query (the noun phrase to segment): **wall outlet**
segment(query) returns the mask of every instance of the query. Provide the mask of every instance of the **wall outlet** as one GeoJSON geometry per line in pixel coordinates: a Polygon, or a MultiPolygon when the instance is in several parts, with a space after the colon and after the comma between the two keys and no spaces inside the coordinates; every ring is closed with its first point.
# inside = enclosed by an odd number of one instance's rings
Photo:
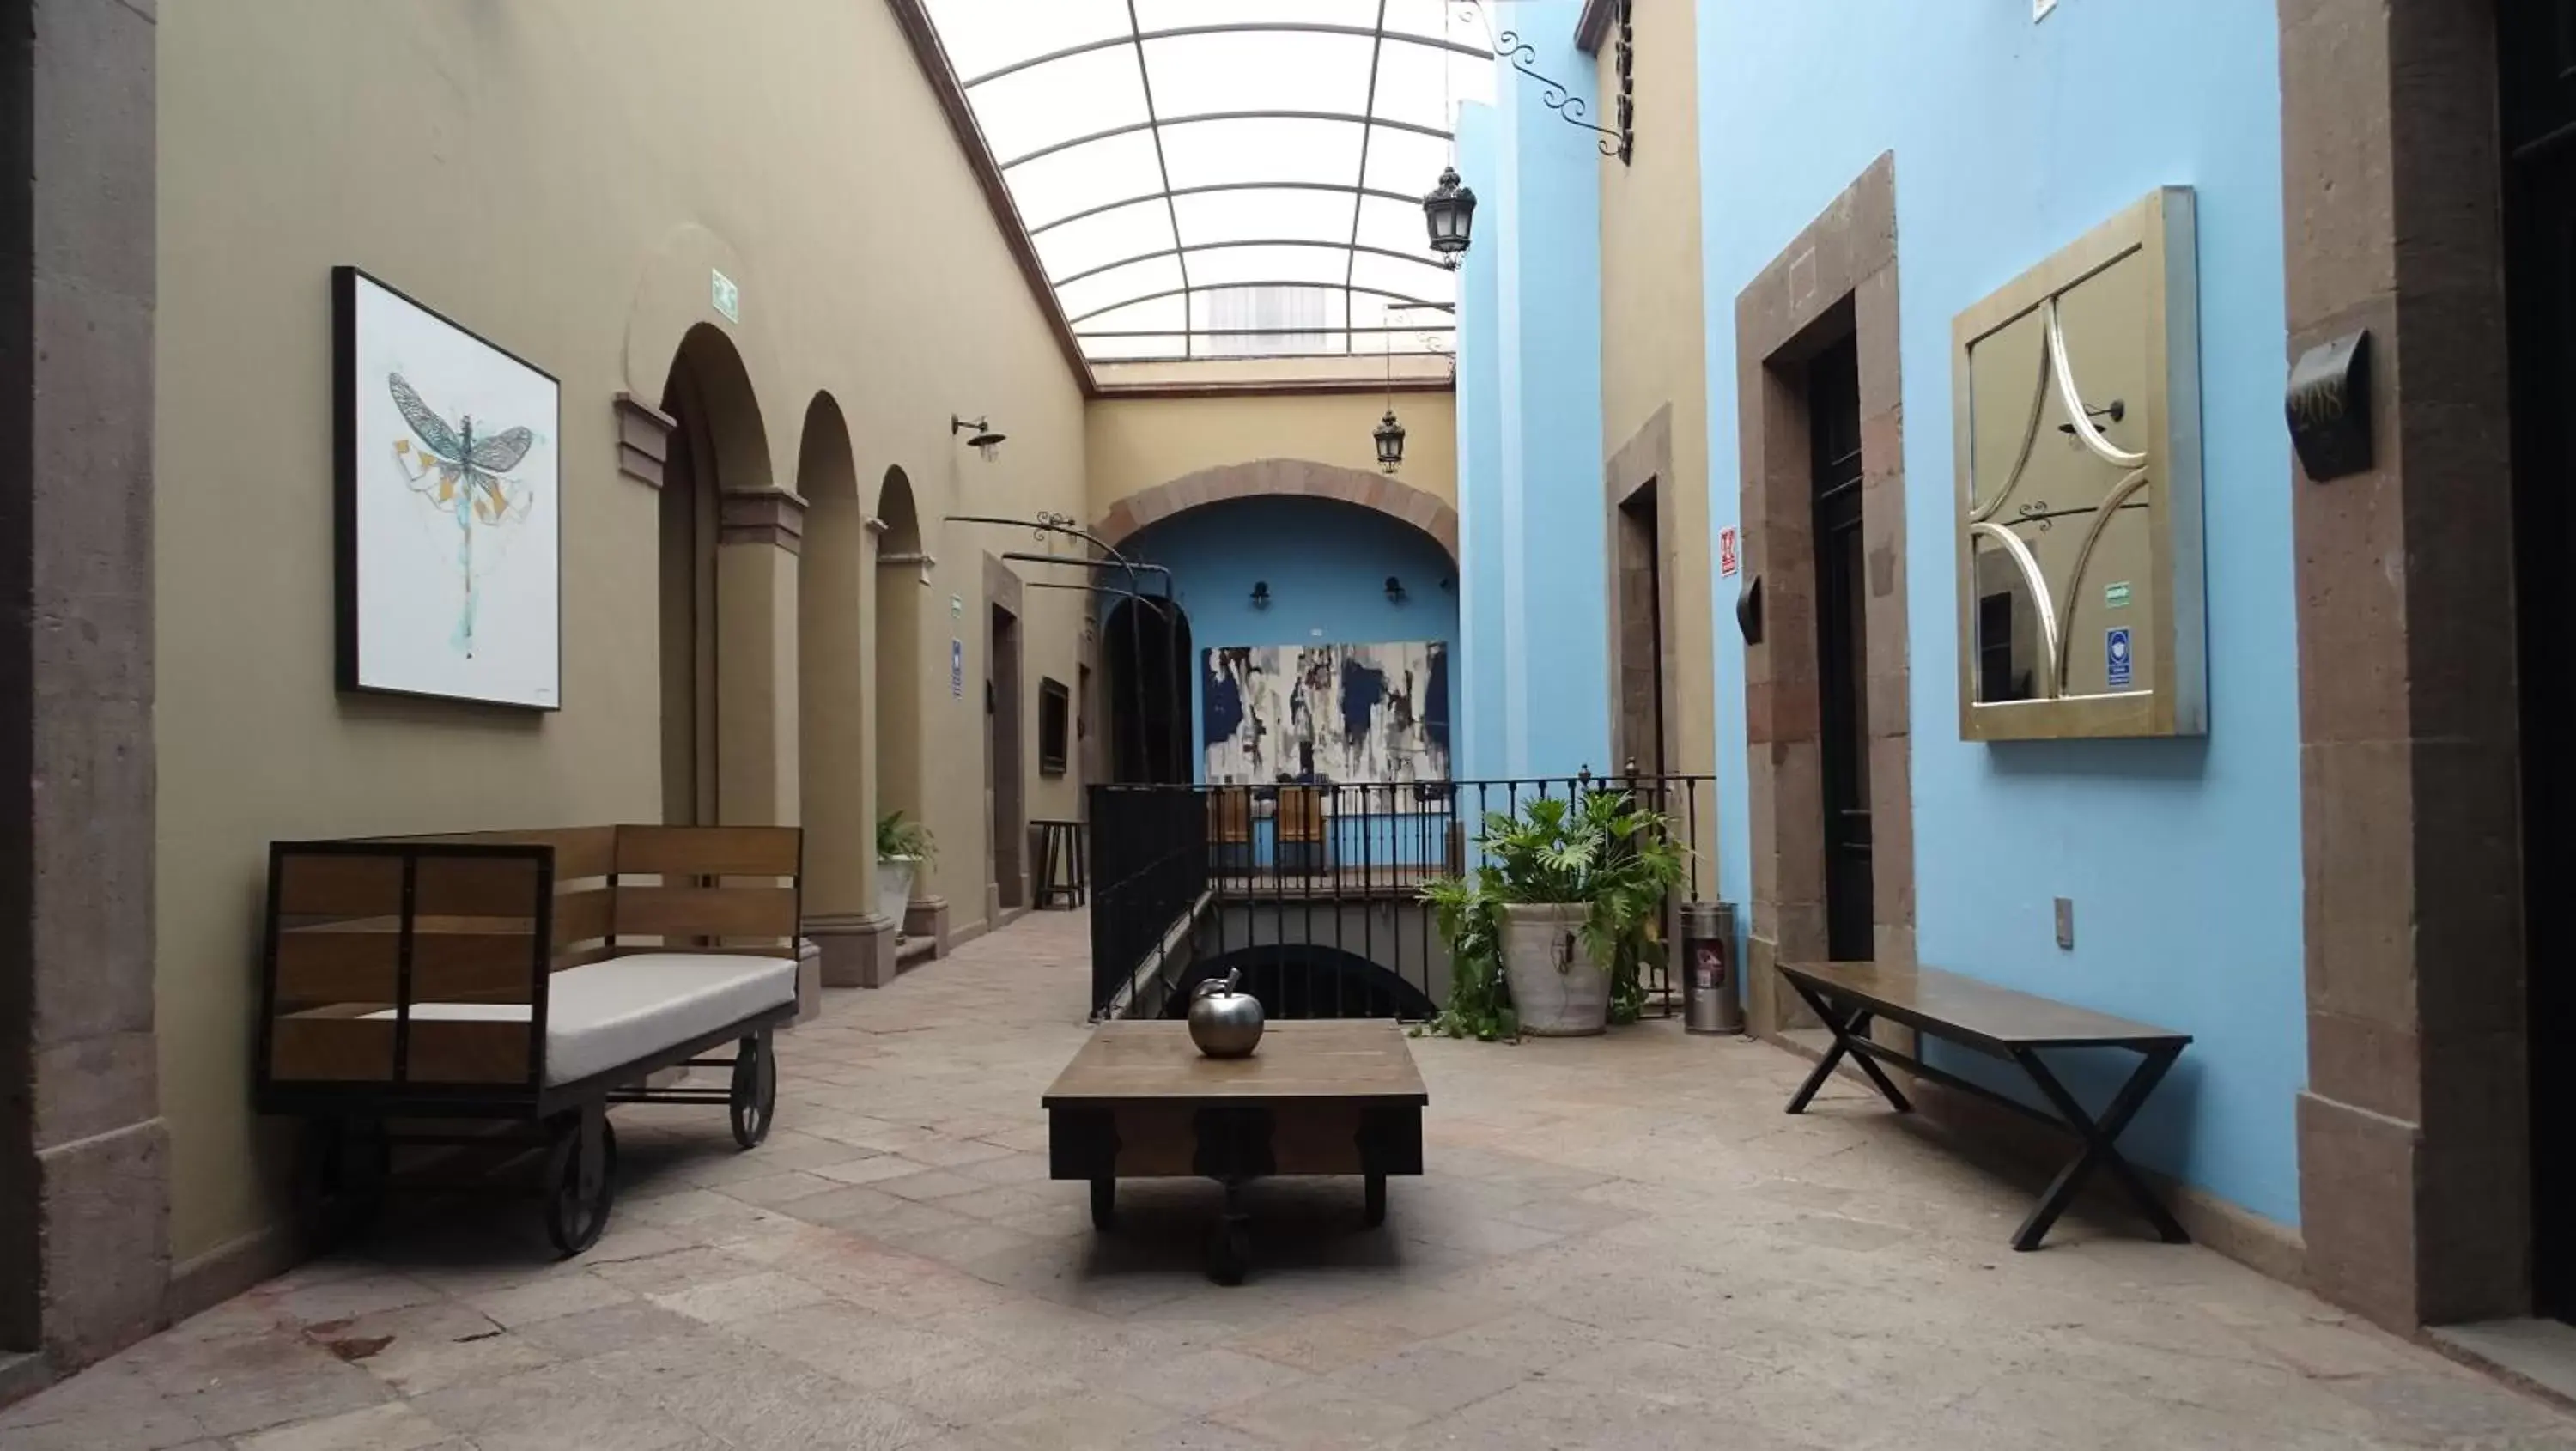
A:
{"type": "Polygon", "coordinates": [[[2074,911],[2071,898],[2057,896],[2054,900],[2055,941],[2059,949],[2071,951],[2074,945],[2074,911]]]}
{"type": "Polygon", "coordinates": [[[2057,0],[2032,0],[2032,18],[2035,23],[2044,19],[2053,12],[2057,4],[2057,0]]]}

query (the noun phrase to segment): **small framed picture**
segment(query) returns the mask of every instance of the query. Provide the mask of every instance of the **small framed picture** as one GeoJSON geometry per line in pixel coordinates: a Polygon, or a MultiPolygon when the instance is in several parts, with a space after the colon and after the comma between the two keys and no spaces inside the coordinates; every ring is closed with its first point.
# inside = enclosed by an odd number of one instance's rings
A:
{"type": "Polygon", "coordinates": [[[561,487],[559,382],[553,376],[353,266],[334,268],[338,684],[343,690],[453,699],[547,712],[561,707],[561,487]]]}

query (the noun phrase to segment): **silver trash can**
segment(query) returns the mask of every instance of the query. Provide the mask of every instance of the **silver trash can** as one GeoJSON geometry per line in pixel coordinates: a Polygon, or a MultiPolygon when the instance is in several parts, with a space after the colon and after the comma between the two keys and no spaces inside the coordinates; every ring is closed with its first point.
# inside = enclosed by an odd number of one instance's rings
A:
{"type": "Polygon", "coordinates": [[[1732,903],[1688,902],[1680,909],[1686,1030],[1693,1033],[1740,1034],[1743,1030],[1743,1012],[1736,979],[1736,908],[1732,903]]]}

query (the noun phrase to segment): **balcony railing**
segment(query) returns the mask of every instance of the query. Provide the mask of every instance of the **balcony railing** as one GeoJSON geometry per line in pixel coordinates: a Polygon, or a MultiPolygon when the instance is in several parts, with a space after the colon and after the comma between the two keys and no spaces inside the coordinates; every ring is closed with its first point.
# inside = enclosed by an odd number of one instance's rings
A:
{"type": "MultiPolygon", "coordinates": [[[[1157,981],[1175,996],[1211,972],[1238,965],[1275,1017],[1424,1016],[1440,1007],[1447,992],[1448,952],[1419,893],[1427,882],[1474,866],[1477,840],[1487,813],[1516,813],[1531,800],[1617,790],[1663,817],[1680,846],[1702,841],[1714,797],[1711,777],[1634,774],[1601,777],[1573,776],[1365,785],[1283,783],[1273,786],[1098,785],[1090,789],[1094,1014],[1155,1011],[1138,987],[1157,981]]],[[[1693,850],[1674,903],[1705,898],[1713,883],[1709,862],[1693,850]]],[[[1647,974],[1649,1013],[1673,1011],[1676,981],[1660,967],[1647,974]]]]}

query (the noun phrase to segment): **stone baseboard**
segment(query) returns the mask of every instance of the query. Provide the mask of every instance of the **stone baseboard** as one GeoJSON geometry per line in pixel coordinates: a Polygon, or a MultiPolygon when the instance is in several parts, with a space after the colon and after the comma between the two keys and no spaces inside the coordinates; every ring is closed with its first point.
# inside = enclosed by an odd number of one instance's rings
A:
{"type": "Polygon", "coordinates": [[[873,912],[808,918],[804,925],[805,933],[819,949],[818,968],[819,986],[877,988],[893,981],[896,974],[896,923],[873,912]]]}
{"type": "Polygon", "coordinates": [[[176,1264],[163,1294],[162,1313],[164,1324],[174,1325],[216,1306],[300,1265],[309,1256],[286,1225],[275,1223],[176,1264]]]}
{"type": "Polygon", "coordinates": [[[41,1354],[0,1352],[0,1411],[50,1385],[52,1377],[50,1365],[41,1354]]]}
{"type": "Polygon", "coordinates": [[[809,938],[800,940],[797,976],[797,994],[798,1010],[795,1018],[785,1025],[789,1029],[818,1017],[822,1009],[823,949],[819,943],[809,938]]]}
{"type": "Polygon", "coordinates": [[[926,939],[933,943],[932,957],[945,957],[958,940],[952,937],[950,904],[943,896],[915,897],[908,903],[902,928],[905,937],[926,939]]]}

